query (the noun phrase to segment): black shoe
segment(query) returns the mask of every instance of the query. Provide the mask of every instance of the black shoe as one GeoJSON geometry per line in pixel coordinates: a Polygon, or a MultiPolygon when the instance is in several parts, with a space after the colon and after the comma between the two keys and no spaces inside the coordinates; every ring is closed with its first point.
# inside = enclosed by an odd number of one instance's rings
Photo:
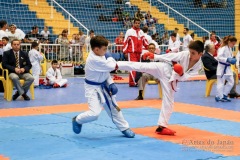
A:
{"type": "Polygon", "coordinates": [[[232,94],[228,94],[229,97],[232,98],[236,98],[240,97],[240,94],[236,93],[232,94]]]}
{"type": "Polygon", "coordinates": [[[138,96],[135,100],[143,100],[143,97],[142,96],[138,96]]]}
{"type": "Polygon", "coordinates": [[[16,100],[19,96],[20,95],[18,91],[16,91],[14,95],[12,97],[13,100],[16,100]]]}
{"type": "Polygon", "coordinates": [[[28,97],[25,93],[21,96],[25,99],[23,100],[29,101],[30,100],[29,95],[28,97]]]}

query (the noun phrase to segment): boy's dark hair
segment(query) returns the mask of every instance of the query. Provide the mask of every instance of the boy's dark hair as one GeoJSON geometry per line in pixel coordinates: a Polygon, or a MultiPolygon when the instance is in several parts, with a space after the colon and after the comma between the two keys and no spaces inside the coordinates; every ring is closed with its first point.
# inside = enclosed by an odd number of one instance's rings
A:
{"type": "Polygon", "coordinates": [[[55,64],[59,62],[56,60],[52,60],[51,64],[55,64]]]}
{"type": "Polygon", "coordinates": [[[108,46],[108,41],[105,37],[101,35],[98,35],[96,36],[92,38],[91,37],[90,43],[92,50],[97,47],[100,48],[103,46],[107,46],[106,47],[108,46]]]}
{"type": "Polygon", "coordinates": [[[187,27],[183,28],[187,31],[189,31],[189,29],[187,27]]]}
{"type": "Polygon", "coordinates": [[[7,41],[9,41],[9,38],[7,37],[2,37],[2,41],[4,39],[7,41]]]}
{"type": "Polygon", "coordinates": [[[156,39],[156,35],[152,34],[154,35],[151,35],[151,37],[154,41],[156,39]]]}
{"type": "Polygon", "coordinates": [[[38,46],[38,43],[36,42],[32,42],[32,46],[30,47],[34,48],[38,46]]]}
{"type": "Polygon", "coordinates": [[[142,29],[143,32],[146,33],[148,32],[148,27],[146,26],[145,25],[142,29]]]}
{"type": "Polygon", "coordinates": [[[177,35],[177,34],[173,32],[173,34],[172,32],[170,36],[176,37],[177,35]]]}
{"type": "Polygon", "coordinates": [[[94,32],[95,31],[91,30],[90,29],[89,34],[94,33],[94,32]]]}
{"type": "Polygon", "coordinates": [[[211,31],[212,34],[216,34],[216,31],[211,31]]]}
{"type": "Polygon", "coordinates": [[[7,22],[6,20],[1,20],[0,23],[0,28],[1,28],[8,23],[7,22]]]}
{"type": "Polygon", "coordinates": [[[151,43],[147,46],[154,45],[152,46],[156,47],[154,43],[151,43]]]}
{"type": "Polygon", "coordinates": [[[189,44],[189,49],[191,49],[195,50],[199,53],[203,52],[204,48],[204,46],[203,42],[199,41],[201,40],[197,40],[192,42],[189,44]]]}
{"type": "Polygon", "coordinates": [[[35,25],[35,26],[32,27],[32,30],[34,30],[39,27],[35,25]]]}

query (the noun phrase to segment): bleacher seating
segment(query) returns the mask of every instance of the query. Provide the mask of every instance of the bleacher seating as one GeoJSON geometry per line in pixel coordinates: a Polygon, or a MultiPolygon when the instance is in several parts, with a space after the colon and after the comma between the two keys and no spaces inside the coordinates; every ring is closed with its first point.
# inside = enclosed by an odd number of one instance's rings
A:
{"type": "MultiPolygon", "coordinates": [[[[162,1],[171,7],[199,25],[209,31],[216,31],[219,36],[222,37],[230,34],[233,35],[235,34],[234,19],[234,0],[229,0],[226,8],[203,8],[199,7],[195,8],[193,2],[194,1],[182,0],[177,1],[175,0],[162,0],[162,1]]],[[[178,14],[170,10],[170,17],[172,17],[176,19],[179,23],[185,24],[185,28],[186,27],[187,21],[178,14]]],[[[152,5],[157,6],[160,11],[168,13],[167,12],[167,7],[160,3],[156,0],[151,0],[152,5]]],[[[206,32],[205,32],[198,27],[194,25],[190,25],[190,29],[192,30],[200,36],[206,36],[206,32]]],[[[209,1],[203,0],[203,4],[205,4],[209,1]]]]}
{"type": "MultiPolygon", "coordinates": [[[[21,0],[8,0],[7,2],[4,0],[0,0],[0,4],[1,8],[0,13],[0,19],[6,20],[8,24],[12,24],[12,23],[17,25],[17,27],[24,31],[26,33],[30,32],[32,27],[32,26],[37,25],[39,28],[39,33],[44,27],[44,20],[42,19],[38,19],[35,12],[29,11],[29,9],[27,5],[21,3],[21,0]]],[[[49,30],[52,34],[52,28],[50,25],[49,30]]],[[[52,37],[56,38],[56,35],[52,35],[52,37]]]]}
{"type": "MultiPolygon", "coordinates": [[[[123,26],[123,22],[122,21],[112,22],[112,18],[114,18],[114,14],[113,14],[115,9],[120,7],[123,8],[123,12],[128,12],[131,18],[134,18],[134,14],[137,10],[137,6],[133,6],[130,9],[127,5],[123,4],[116,4],[114,0],[100,0],[90,1],[80,0],[76,1],[68,0],[60,0],[57,2],[61,5],[76,18],[82,23],[90,30],[94,30],[96,34],[100,34],[105,36],[106,38],[112,42],[114,42],[115,38],[119,35],[120,32],[126,32],[126,30],[123,26]],[[108,21],[98,21],[98,17],[102,14],[105,16],[110,20],[108,21]],[[102,8],[96,8],[97,3],[98,4],[102,4],[102,8]]],[[[156,29],[159,33],[163,33],[164,31],[164,25],[158,24],[156,24],[156,29]]],[[[63,13],[64,14],[65,18],[69,18],[67,14],[63,13]]],[[[61,12],[63,10],[56,8],[57,10],[61,12]]],[[[50,5],[51,1],[52,0],[47,0],[50,5]]],[[[77,26],[76,22],[72,21],[76,26],[77,26]]],[[[80,29],[81,31],[81,26],[80,29]]]]}
{"type": "MultiPolygon", "coordinates": [[[[129,8],[129,7],[123,3],[124,4],[116,4],[114,0],[98,0],[92,1],[80,0],[76,1],[68,0],[58,0],[57,2],[61,5],[75,17],[84,25],[90,30],[90,29],[94,30],[96,34],[101,34],[105,36],[113,43],[114,40],[121,31],[126,33],[126,29],[123,26],[122,21],[114,22],[110,20],[114,17],[113,11],[117,8],[122,7],[124,12],[128,12],[132,18],[137,9],[136,5],[129,8]],[[107,17],[110,21],[98,21],[98,17],[102,14],[107,17]],[[96,4],[101,4],[103,8],[96,8],[96,4]]],[[[229,5],[225,8],[194,8],[193,1],[181,0],[178,1],[174,0],[161,0],[165,3],[209,31],[215,30],[220,37],[231,34],[233,35],[235,30],[234,21],[234,5],[229,5]],[[224,20],[224,23],[221,22],[224,20]]],[[[0,19],[6,19],[8,22],[8,24],[14,23],[26,33],[30,31],[33,25],[38,25],[40,31],[44,28],[44,19],[40,19],[36,17],[36,12],[30,11],[27,5],[21,4],[21,0],[8,0],[7,2],[4,0],[0,0],[0,4],[1,8],[0,13],[0,19]]],[[[186,26],[187,22],[185,19],[176,13],[170,10],[170,16],[186,26]]],[[[199,36],[206,36],[206,32],[202,30],[196,26],[190,24],[190,30],[192,30],[199,36]]],[[[156,0],[151,0],[151,4],[158,7],[159,10],[167,13],[167,8],[156,0]]],[[[165,26],[163,24],[156,24],[156,29],[160,36],[163,34],[165,26]]],[[[73,20],[72,19],[73,26],[78,26],[80,30],[85,30],[73,20]]],[[[68,19],[68,15],[58,8],[55,8],[60,12],[68,19]]],[[[234,0],[230,0],[227,4],[234,4],[234,0]]],[[[50,25],[49,29],[52,34],[52,28],[50,25]]],[[[51,0],[47,0],[48,3],[51,4],[51,0]]],[[[207,2],[207,0],[203,0],[203,4],[207,2]]],[[[57,36],[55,34],[54,38],[57,36]]]]}

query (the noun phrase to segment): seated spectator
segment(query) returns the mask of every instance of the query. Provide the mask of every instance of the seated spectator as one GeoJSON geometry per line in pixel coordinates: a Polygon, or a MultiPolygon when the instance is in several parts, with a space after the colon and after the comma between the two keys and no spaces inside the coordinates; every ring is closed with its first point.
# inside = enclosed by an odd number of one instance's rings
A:
{"type": "MultiPolygon", "coordinates": [[[[142,73],[142,75],[138,81],[138,86],[139,92],[138,97],[134,100],[143,100],[143,91],[147,82],[149,81],[147,80],[154,80],[158,82],[158,79],[151,75],[147,73],[142,73]]],[[[155,53],[155,49],[156,49],[154,44],[152,43],[150,43],[148,47],[148,51],[152,53],[155,53]]],[[[145,61],[148,62],[150,62],[150,60],[145,61]]],[[[146,53],[148,53],[147,51],[146,53]]]]}
{"type": "Polygon", "coordinates": [[[157,23],[158,21],[158,19],[152,16],[150,12],[149,10],[145,15],[145,17],[144,15],[145,19],[148,19],[149,16],[151,20],[153,20],[154,23],[157,23]]]}
{"type": "Polygon", "coordinates": [[[16,31],[16,25],[14,24],[12,24],[9,26],[10,32],[7,32],[10,44],[13,39],[17,39],[21,41],[22,40],[21,35],[17,32],[16,31]]]}
{"type": "MultiPolygon", "coordinates": [[[[208,80],[215,79],[217,79],[216,73],[218,64],[218,62],[214,57],[215,52],[215,48],[214,44],[207,44],[205,47],[205,52],[202,57],[202,61],[204,68],[205,74],[208,80]]],[[[235,72],[233,72],[234,80],[234,85],[229,94],[230,98],[232,98],[236,97],[236,98],[240,97],[240,96],[236,91],[236,76],[235,72]]]]}
{"type": "Polygon", "coordinates": [[[116,4],[123,4],[123,0],[116,0],[116,4]]]}
{"type": "Polygon", "coordinates": [[[123,8],[121,7],[119,7],[115,9],[113,15],[114,13],[114,16],[118,18],[118,21],[123,21],[123,8]]]}
{"type": "Polygon", "coordinates": [[[45,40],[49,40],[49,37],[50,33],[48,29],[48,26],[46,26],[45,25],[44,30],[42,30],[40,34],[43,38],[45,40]]]}
{"type": "Polygon", "coordinates": [[[131,20],[129,16],[126,16],[123,20],[123,25],[126,29],[130,29],[132,26],[133,25],[131,20]]]}
{"type": "Polygon", "coordinates": [[[149,31],[152,33],[149,35],[155,35],[156,33],[156,29],[155,24],[153,24],[149,27],[149,31]]]}
{"type": "Polygon", "coordinates": [[[142,15],[141,11],[139,7],[138,10],[135,12],[134,17],[135,18],[142,20],[140,19],[144,18],[143,13],[142,15]]]}
{"type": "Polygon", "coordinates": [[[144,25],[147,25],[149,28],[153,23],[154,25],[154,20],[152,19],[148,16],[146,20],[145,18],[144,25]]]}
{"type": "Polygon", "coordinates": [[[57,60],[53,60],[51,63],[51,66],[48,70],[46,74],[46,84],[49,85],[53,85],[53,88],[66,87],[67,87],[67,83],[68,81],[67,79],[63,79],[60,71],[57,67],[58,67],[58,62],[57,60]]]}
{"type": "Polygon", "coordinates": [[[33,76],[30,74],[30,70],[32,66],[27,53],[20,50],[21,46],[20,47],[21,42],[18,40],[16,39],[11,42],[12,49],[5,52],[4,52],[2,65],[4,69],[8,69],[9,73],[9,77],[12,81],[14,86],[17,90],[13,96],[12,99],[15,100],[21,95],[24,99],[25,100],[30,100],[30,99],[27,95],[27,93],[30,87],[34,80],[33,76]],[[24,79],[24,83],[22,86],[20,83],[19,79],[24,79]]]}
{"type": "Polygon", "coordinates": [[[197,8],[202,7],[202,0],[194,0],[194,7],[197,8]]]}
{"type": "Polygon", "coordinates": [[[2,39],[3,47],[3,51],[7,51],[11,49],[12,49],[11,44],[10,42],[9,44],[9,38],[7,37],[3,37],[2,39]]]}
{"type": "Polygon", "coordinates": [[[20,34],[21,40],[23,41],[26,35],[22,30],[15,25],[16,27],[16,32],[20,34]]]}
{"type": "Polygon", "coordinates": [[[98,16],[98,21],[107,21],[107,18],[102,14],[100,14],[99,18],[98,16]]]}
{"type": "Polygon", "coordinates": [[[38,30],[39,30],[38,26],[33,26],[31,32],[27,33],[24,39],[24,43],[31,43],[35,41],[37,42],[41,42],[42,41],[42,37],[39,33],[38,35],[38,30]]]}
{"type": "MultiPolygon", "coordinates": [[[[207,8],[221,8],[222,6],[222,4],[217,2],[212,1],[214,0],[209,0],[207,4],[206,5],[207,8]]],[[[225,4],[227,3],[222,3],[225,4]]]]}
{"type": "Polygon", "coordinates": [[[103,8],[103,5],[100,3],[98,3],[94,5],[94,8],[103,8]]]}

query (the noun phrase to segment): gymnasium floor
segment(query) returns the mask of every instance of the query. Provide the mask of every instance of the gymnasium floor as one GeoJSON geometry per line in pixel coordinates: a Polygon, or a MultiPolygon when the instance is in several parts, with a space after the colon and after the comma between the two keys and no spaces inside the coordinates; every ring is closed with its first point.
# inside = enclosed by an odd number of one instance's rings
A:
{"type": "MultiPolygon", "coordinates": [[[[210,97],[205,98],[205,81],[180,82],[178,86],[179,88],[175,95],[175,110],[171,117],[169,127],[177,132],[175,136],[164,136],[155,134],[156,125],[161,107],[161,99],[158,98],[158,89],[156,85],[146,85],[145,100],[141,101],[134,101],[138,93],[138,88],[129,88],[127,83],[117,84],[119,91],[117,99],[122,110],[123,114],[136,134],[136,137],[131,139],[124,137],[116,128],[104,110],[97,121],[83,125],[81,134],[77,135],[72,132],[71,118],[81,112],[87,110],[86,100],[84,96],[83,78],[79,77],[74,78],[68,78],[69,84],[67,88],[49,89],[35,89],[35,100],[25,101],[19,98],[18,100],[9,102],[5,101],[1,92],[0,95],[0,160],[68,160],[72,159],[77,160],[159,160],[240,160],[240,99],[232,99],[232,102],[215,102],[214,98],[216,91],[216,85],[214,85],[210,97]]],[[[237,88],[240,93],[240,88],[238,84],[237,88]]]]}

